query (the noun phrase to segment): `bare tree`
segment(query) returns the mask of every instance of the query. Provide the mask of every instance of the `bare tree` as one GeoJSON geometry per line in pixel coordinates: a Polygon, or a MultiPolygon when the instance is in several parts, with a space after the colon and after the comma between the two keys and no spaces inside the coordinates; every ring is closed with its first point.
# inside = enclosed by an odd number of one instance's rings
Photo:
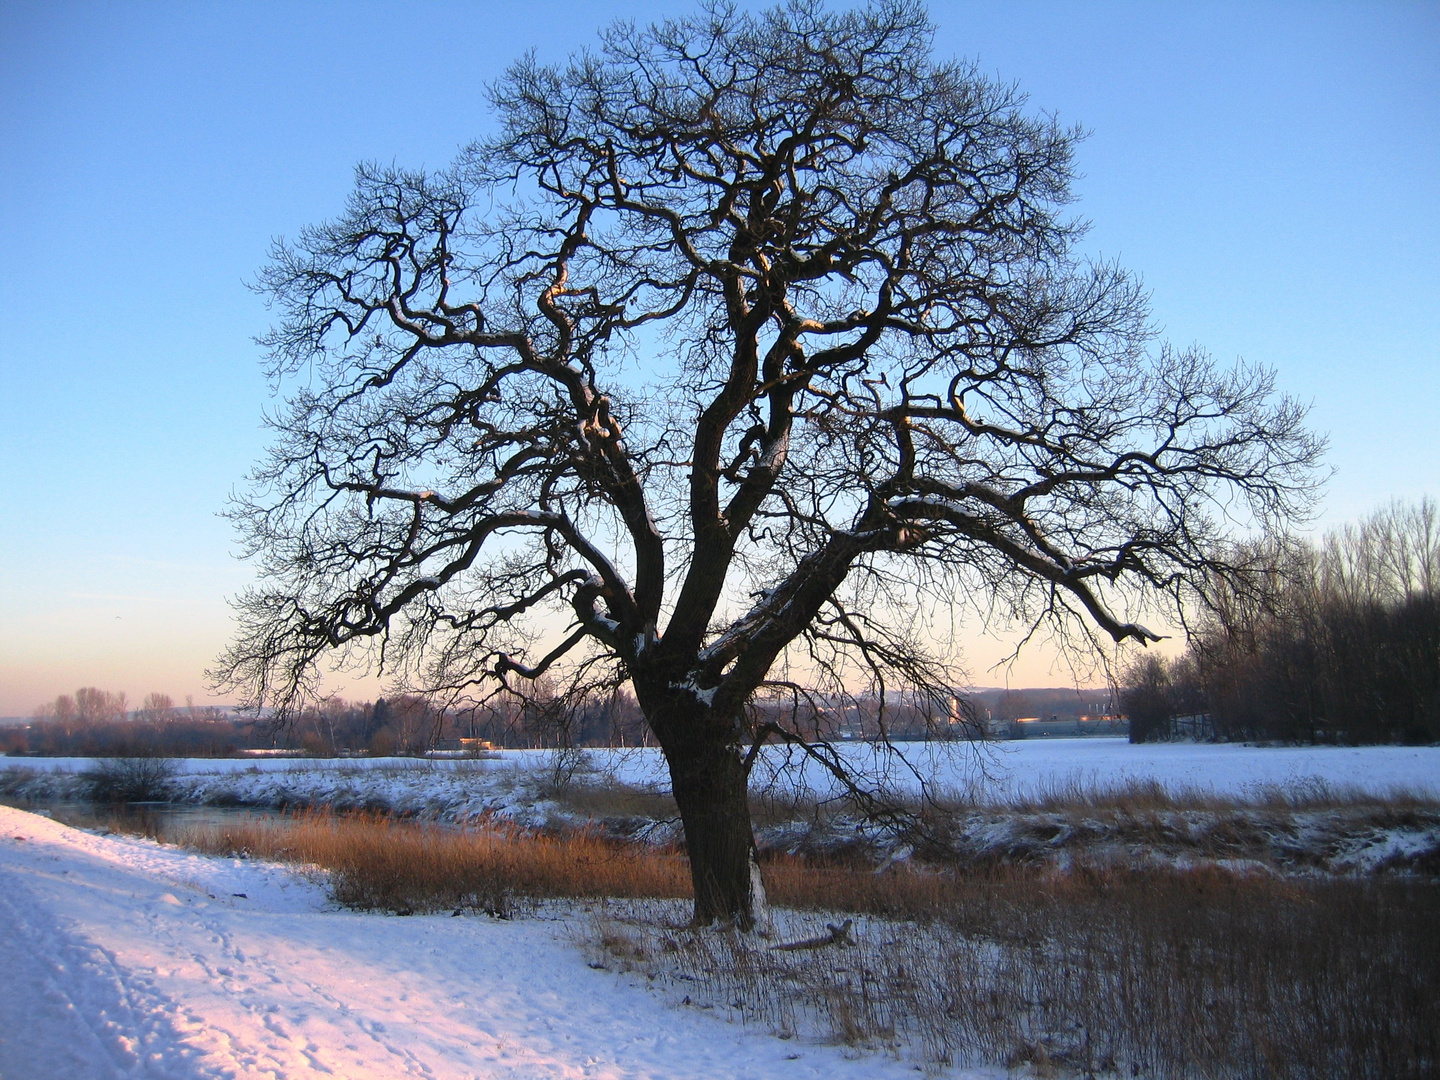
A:
{"type": "Polygon", "coordinates": [[[841,691],[948,717],[953,681],[928,616],[964,600],[1027,625],[1087,625],[1116,640],[1154,638],[1133,620],[1142,603],[1181,599],[1187,582],[1216,567],[1215,542],[1230,522],[1261,529],[1307,507],[1319,445],[1262,368],[1221,369],[1202,353],[1155,343],[1141,286],[1121,268],[1075,254],[1084,224],[1067,214],[1077,132],[1026,111],[1023,96],[961,63],[935,61],[924,9],[902,0],[835,14],[802,0],[758,15],[711,3],[693,18],[606,31],[598,48],[553,67],[522,59],[491,89],[499,130],[437,174],[363,165],[345,213],[277,246],[260,282],[280,314],[266,341],[277,386],[303,372],[274,423],[275,444],[232,513],[263,582],[238,600],[239,634],[214,671],[219,684],[285,710],[314,688],[317,662],[328,654],[381,663],[421,687],[458,696],[518,693],[548,673],[563,696],[629,683],[669,764],[695,882],[695,919],[753,925],[764,909],[745,787],[759,745],[778,739],[841,770],[845,762],[786,717],[815,717],[841,691]]]}
{"type": "Polygon", "coordinates": [[[145,722],[153,724],[161,724],[174,718],[175,710],[174,700],[169,695],[157,692],[147,694],[141,707],[137,712],[137,718],[145,722]]]}
{"type": "Polygon", "coordinates": [[[1172,721],[1175,715],[1174,695],[1169,666],[1162,657],[1151,654],[1144,654],[1133,659],[1122,675],[1118,701],[1129,719],[1129,738],[1132,743],[1164,741],[1172,736],[1172,721]]]}
{"type": "MultiPolygon", "coordinates": [[[[124,692],[115,693],[104,691],[95,687],[82,687],[77,690],[74,696],[74,704],[76,723],[80,726],[92,726],[100,724],[121,722],[125,719],[128,709],[127,698],[124,692]]],[[[57,698],[57,709],[60,702],[57,698]]]]}

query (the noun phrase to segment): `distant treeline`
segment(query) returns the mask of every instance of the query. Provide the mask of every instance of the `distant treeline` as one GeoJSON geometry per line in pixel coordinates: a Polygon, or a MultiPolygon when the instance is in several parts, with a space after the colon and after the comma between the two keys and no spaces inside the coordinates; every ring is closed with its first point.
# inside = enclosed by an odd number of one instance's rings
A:
{"type": "Polygon", "coordinates": [[[1194,637],[1186,653],[1171,662],[1151,654],[1133,663],[1123,676],[1120,703],[1130,717],[1131,741],[1148,741],[1192,733],[1227,740],[1274,740],[1302,743],[1430,743],[1440,741],[1440,515],[1433,500],[1414,507],[1396,505],[1326,536],[1321,544],[1292,544],[1266,553],[1271,564],[1259,589],[1231,589],[1217,597],[1215,613],[1194,637]]]}
{"type": "MultiPolygon", "coordinates": [[[[401,694],[367,703],[335,697],[304,708],[281,723],[272,717],[245,718],[216,707],[176,706],[166,694],[150,694],[141,708],[130,711],[124,695],[87,687],[38,708],[28,727],[0,728],[0,752],[16,755],[91,756],[233,756],[252,749],[287,749],[319,756],[354,754],[381,756],[481,749],[485,744],[499,748],[542,748],[646,745],[652,739],[637,703],[628,689],[576,697],[549,692],[544,681],[530,700],[501,696],[477,705],[443,707],[421,695],[401,694]]],[[[881,710],[874,699],[772,699],[755,705],[757,723],[776,718],[810,737],[837,739],[963,737],[979,730],[967,703],[957,702],[953,712],[896,699],[881,710]]],[[[1075,692],[1034,691],[1004,694],[1004,707],[1017,716],[1054,696],[1075,698],[1075,692]]]]}
{"type": "MultiPolygon", "coordinates": [[[[281,737],[311,753],[364,752],[374,755],[418,753],[438,749],[463,749],[483,742],[498,748],[633,747],[654,743],[634,694],[624,687],[606,693],[564,694],[553,691],[543,679],[530,699],[500,695],[477,705],[455,705],[443,708],[423,696],[401,695],[368,704],[331,700],[304,711],[294,719],[281,737]]],[[[784,714],[789,727],[820,738],[872,738],[882,734],[899,739],[931,736],[948,727],[948,716],[926,713],[911,703],[893,703],[882,714],[873,701],[831,702],[813,698],[798,702],[778,699],[753,705],[758,713],[784,714]]]]}
{"type": "Polygon", "coordinates": [[[379,756],[472,748],[485,741],[497,747],[528,748],[597,745],[641,745],[648,735],[637,703],[624,691],[601,698],[593,696],[561,708],[558,701],[499,700],[478,708],[443,709],[419,695],[398,695],[372,702],[354,702],[335,697],[315,704],[280,723],[269,717],[234,716],[229,710],[208,706],[177,706],[167,694],[150,694],[141,707],[130,711],[125,695],[85,686],[72,695],[63,695],[37,709],[29,725],[0,729],[0,754],[21,755],[119,757],[169,756],[226,757],[257,749],[292,749],[316,755],[363,754],[379,756]]]}
{"type": "Polygon", "coordinates": [[[176,705],[170,696],[158,693],[148,694],[140,708],[130,710],[125,694],[84,686],[71,695],[62,695],[36,709],[28,726],[0,729],[0,752],[12,755],[127,757],[160,756],[229,757],[251,746],[269,745],[267,738],[252,731],[253,724],[234,720],[226,710],[212,706],[176,705]]]}
{"type": "Polygon", "coordinates": [[[443,707],[420,695],[398,695],[369,704],[333,699],[299,713],[285,735],[312,753],[365,752],[374,756],[418,753],[439,749],[461,749],[483,743],[506,748],[553,748],[559,746],[642,745],[648,735],[638,706],[630,694],[623,690],[607,695],[591,695],[573,703],[542,695],[528,701],[512,698],[491,699],[482,705],[443,707]]]}

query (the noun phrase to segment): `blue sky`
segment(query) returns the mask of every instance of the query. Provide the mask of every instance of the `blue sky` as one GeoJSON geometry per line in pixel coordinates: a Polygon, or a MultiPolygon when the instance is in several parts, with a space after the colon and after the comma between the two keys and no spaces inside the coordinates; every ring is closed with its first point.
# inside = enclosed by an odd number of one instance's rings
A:
{"type": "MultiPolygon", "coordinates": [[[[18,714],[79,685],[206,698],[202,674],[230,630],[226,600],[249,579],[219,510],[265,444],[259,417],[271,402],[251,339],[268,325],[262,300],[247,290],[271,240],[339,210],[359,159],[439,167],[488,124],[483,85],[529,47],[558,60],[619,15],[643,20],[679,10],[674,3],[80,3],[0,1],[0,293],[6,327],[0,338],[0,715],[18,714]]],[[[1028,91],[1033,105],[1092,131],[1080,152],[1079,210],[1094,223],[1087,247],[1141,272],[1152,293],[1155,318],[1173,341],[1275,366],[1283,388],[1314,403],[1313,424],[1330,435],[1333,476],[1317,527],[1357,517],[1390,499],[1440,493],[1440,3],[1432,3],[933,3],[939,54],[964,56],[1028,91]]],[[[1060,681],[1041,651],[1010,674],[1021,685],[1060,681]]],[[[979,681],[1003,649],[979,640],[967,648],[979,681]]]]}

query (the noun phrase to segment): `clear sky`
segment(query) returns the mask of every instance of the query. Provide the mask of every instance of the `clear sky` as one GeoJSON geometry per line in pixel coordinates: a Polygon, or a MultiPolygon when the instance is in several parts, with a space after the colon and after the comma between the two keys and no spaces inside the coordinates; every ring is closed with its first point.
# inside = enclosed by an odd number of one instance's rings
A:
{"type": "MultiPolygon", "coordinates": [[[[202,674],[229,634],[227,599],[249,580],[219,511],[264,445],[259,419],[270,400],[251,339],[268,325],[263,302],[247,290],[271,240],[339,210],[359,159],[438,167],[488,125],[483,85],[528,48],[558,60],[619,15],[643,20],[684,9],[675,3],[187,3],[0,0],[0,715],[20,714],[79,685],[207,700],[202,674]]],[[[1333,474],[1317,528],[1359,516],[1392,498],[1440,494],[1440,3],[933,3],[939,53],[967,57],[1028,91],[1033,105],[1092,131],[1080,152],[1079,210],[1094,222],[1088,248],[1140,271],[1152,292],[1155,317],[1173,341],[1276,366],[1283,388],[1313,402],[1313,425],[1330,434],[1333,474]]],[[[1062,682],[1040,652],[1010,673],[1012,685],[1062,682]]],[[[967,648],[978,682],[1002,681],[984,669],[1003,649],[979,640],[967,648]]]]}

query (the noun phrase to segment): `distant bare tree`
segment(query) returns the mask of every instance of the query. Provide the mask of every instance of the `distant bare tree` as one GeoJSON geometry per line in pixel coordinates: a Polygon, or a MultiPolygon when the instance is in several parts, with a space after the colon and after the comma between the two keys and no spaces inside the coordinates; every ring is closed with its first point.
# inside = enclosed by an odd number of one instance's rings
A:
{"type": "Polygon", "coordinates": [[[692,18],[607,31],[599,48],[554,67],[523,59],[491,90],[500,130],[438,174],[364,165],[345,213],[278,246],[260,282],[280,314],[266,341],[276,385],[303,371],[274,423],[274,447],[232,514],[264,583],[238,600],[239,634],[214,671],[218,683],[286,712],[313,691],[321,658],[376,659],[417,686],[454,698],[517,694],[549,673],[566,701],[629,682],[669,766],[692,868],[697,921],[763,919],[763,896],[746,798],[747,776],[762,743],[779,739],[841,771],[846,760],[813,738],[814,718],[845,694],[947,721],[954,679],[926,616],[966,601],[1032,628],[1090,626],[1116,641],[1156,636],[1133,620],[1143,603],[1178,602],[1203,574],[1233,570],[1216,551],[1229,521],[1265,529],[1308,507],[1319,446],[1263,368],[1221,369],[1200,351],[1155,346],[1141,286],[1117,265],[1089,263],[1074,252],[1084,224],[1067,214],[1077,133],[1025,110],[1023,96],[965,64],[935,61],[924,9],[900,0],[835,14],[805,0],[757,15],[714,3],[692,18]],[[796,708],[757,707],[772,692],[796,708]]]}
{"type": "Polygon", "coordinates": [[[95,687],[81,687],[74,695],[75,722],[82,727],[105,723],[117,722],[126,719],[128,706],[126,696],[124,692],[114,693],[105,691],[95,687]]]}
{"type": "Polygon", "coordinates": [[[138,712],[138,718],[148,723],[155,724],[163,723],[174,717],[175,701],[167,694],[152,692],[146,696],[142,705],[138,712]]]}
{"type": "Polygon", "coordinates": [[[417,695],[401,695],[389,700],[397,741],[397,748],[405,752],[412,753],[425,750],[434,742],[443,718],[425,697],[417,695]]]}
{"type": "Polygon", "coordinates": [[[1121,707],[1129,721],[1129,737],[1132,744],[1167,740],[1171,735],[1171,723],[1175,715],[1174,694],[1168,665],[1162,657],[1150,653],[1134,658],[1122,675],[1119,698],[1121,707]]]}

